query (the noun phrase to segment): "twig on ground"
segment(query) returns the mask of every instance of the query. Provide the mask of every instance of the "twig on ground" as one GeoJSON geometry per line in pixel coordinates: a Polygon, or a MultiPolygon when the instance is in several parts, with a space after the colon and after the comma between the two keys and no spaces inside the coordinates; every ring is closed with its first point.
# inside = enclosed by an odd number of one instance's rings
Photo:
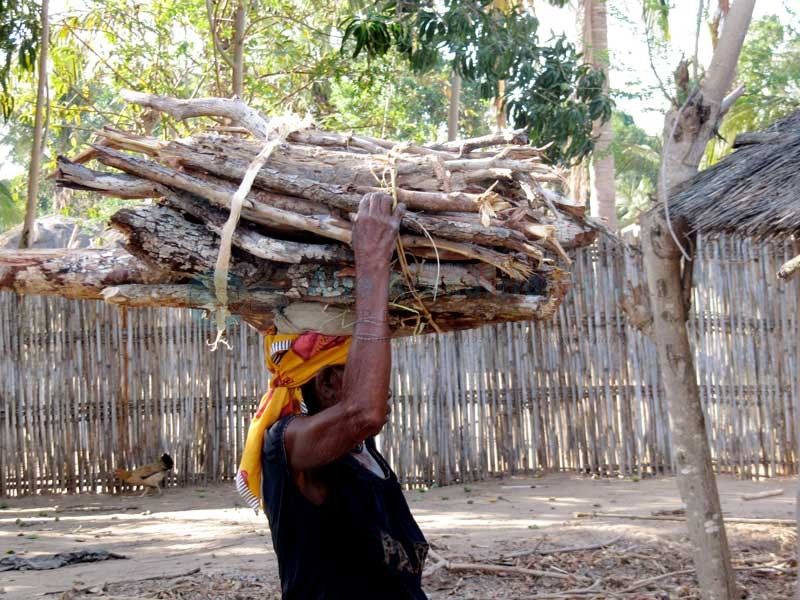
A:
{"type": "MultiPolygon", "coordinates": [[[[619,513],[583,512],[575,512],[573,518],[609,518],[631,520],[665,521],[682,522],[686,522],[685,518],[678,517],[638,515],[619,513]]],[[[760,525],[769,525],[783,527],[797,527],[797,521],[790,519],[772,519],[750,518],[724,517],[725,523],[760,525]]]]}
{"type": "MultiPolygon", "coordinates": [[[[624,589],[616,593],[629,593],[663,579],[676,576],[687,575],[696,573],[694,568],[670,572],[665,574],[643,579],[624,589]]],[[[733,571],[745,571],[772,570],[780,572],[784,574],[790,574],[792,570],[782,569],[778,567],[762,565],[762,566],[733,567],[733,571]]]]}
{"type": "Polygon", "coordinates": [[[634,583],[634,584],[620,591],[619,593],[628,593],[636,590],[661,580],[676,576],[694,574],[695,570],[693,568],[678,571],[674,571],[660,575],[643,579],[634,583]]]}
{"type": "Polygon", "coordinates": [[[432,550],[429,550],[428,556],[438,561],[423,571],[423,576],[427,576],[443,568],[455,572],[481,571],[485,572],[524,575],[528,576],[545,577],[569,580],[576,579],[588,582],[588,578],[580,575],[530,569],[521,567],[497,565],[484,563],[468,563],[452,562],[442,557],[432,550]]]}
{"type": "Polygon", "coordinates": [[[749,501],[771,497],[776,496],[780,496],[784,494],[784,490],[782,488],[780,489],[770,490],[762,492],[749,494],[742,494],[741,499],[745,501],[749,501]]]}
{"type": "Polygon", "coordinates": [[[562,599],[573,598],[577,595],[581,595],[607,593],[598,588],[604,579],[600,578],[589,587],[583,588],[572,589],[549,593],[537,594],[531,596],[527,596],[526,600],[562,599]]]}
{"type": "MultiPolygon", "coordinates": [[[[178,579],[179,578],[186,577],[200,573],[201,568],[197,567],[185,572],[180,573],[173,575],[161,575],[143,578],[138,578],[131,580],[116,581],[115,584],[130,583],[137,583],[145,581],[178,579]]],[[[87,592],[97,586],[94,585],[82,588],[73,588],[44,593],[45,596],[61,594],[65,594],[69,592],[75,592],[80,593],[87,592]]],[[[148,600],[139,598],[139,600],[148,600]]]]}
{"type": "Polygon", "coordinates": [[[445,561],[443,567],[450,571],[458,572],[477,571],[492,573],[512,574],[539,577],[569,580],[576,579],[583,581],[588,581],[588,578],[575,574],[564,574],[552,571],[545,571],[520,567],[495,565],[483,563],[456,563],[445,561]]]}
{"type": "Polygon", "coordinates": [[[600,549],[613,545],[622,539],[622,536],[618,536],[608,541],[587,545],[541,550],[538,549],[541,543],[534,548],[501,555],[502,558],[515,558],[534,554],[543,555],[547,555],[572,552],[585,551],[600,549]]]}

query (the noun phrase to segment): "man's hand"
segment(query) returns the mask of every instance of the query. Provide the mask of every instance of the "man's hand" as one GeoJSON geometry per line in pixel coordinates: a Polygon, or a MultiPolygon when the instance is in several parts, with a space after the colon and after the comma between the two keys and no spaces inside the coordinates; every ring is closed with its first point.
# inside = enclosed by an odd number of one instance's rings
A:
{"type": "Polygon", "coordinates": [[[354,251],[357,273],[357,284],[359,275],[368,276],[373,273],[387,270],[390,262],[402,218],[407,208],[400,202],[392,211],[392,198],[387,194],[380,192],[365,194],[360,203],[355,224],[353,228],[352,245],[354,251]]]}
{"type": "Polygon", "coordinates": [[[358,443],[380,432],[386,421],[391,364],[390,337],[388,313],[390,264],[405,206],[399,203],[393,211],[391,197],[383,193],[369,193],[362,199],[353,231],[352,245],[354,250],[356,266],[356,319],[352,343],[343,377],[342,396],[336,404],[308,417],[292,421],[286,429],[284,443],[290,466],[303,493],[307,492],[310,486],[308,475],[313,479],[313,470],[345,455],[358,443]]]}

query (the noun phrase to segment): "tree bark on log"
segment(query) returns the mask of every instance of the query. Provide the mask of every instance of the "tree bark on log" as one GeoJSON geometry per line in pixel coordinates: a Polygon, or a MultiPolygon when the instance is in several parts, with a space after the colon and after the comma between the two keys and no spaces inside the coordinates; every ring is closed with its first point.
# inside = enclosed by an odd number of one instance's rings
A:
{"type": "MultiPolygon", "coordinates": [[[[142,259],[121,248],[70,250],[0,250],[0,289],[25,294],[56,295],[68,298],[105,301],[122,306],[139,307],[163,306],[208,309],[214,304],[214,296],[201,277],[177,271],[180,265],[189,265],[176,248],[154,256],[142,251],[142,259]],[[179,265],[172,262],[175,256],[181,257],[179,265]]],[[[415,283],[425,295],[427,307],[442,330],[462,329],[499,322],[548,319],[553,317],[569,287],[569,274],[554,268],[547,273],[547,279],[540,276],[502,293],[488,293],[482,287],[486,274],[466,268],[462,270],[447,269],[438,275],[435,264],[422,266],[412,266],[415,283]],[[430,300],[430,291],[439,282],[439,293],[435,302],[430,300]]],[[[258,271],[245,261],[244,265],[236,262],[237,273],[256,278],[245,285],[239,280],[230,287],[230,312],[239,315],[263,332],[271,325],[273,310],[298,302],[313,302],[346,308],[354,304],[354,271],[322,265],[272,265],[272,275],[258,271]]],[[[393,335],[410,335],[416,333],[423,319],[415,313],[413,300],[404,300],[407,294],[403,278],[397,273],[392,280],[393,306],[389,308],[393,335]],[[407,302],[409,309],[397,308],[403,302],[407,302]]],[[[203,234],[181,232],[193,240],[203,234]]],[[[204,261],[209,267],[213,265],[213,253],[204,261]]],[[[203,259],[198,255],[191,258],[195,265],[203,259]]],[[[172,224],[167,231],[178,231],[177,225],[172,224]]],[[[125,220],[132,223],[135,217],[129,216],[125,220]]]]}
{"type": "MultiPolygon", "coordinates": [[[[347,264],[353,262],[353,254],[345,247],[329,244],[319,244],[303,243],[271,238],[260,233],[250,226],[240,224],[233,236],[233,244],[259,258],[270,261],[295,264],[303,262],[334,264],[347,264]]],[[[204,224],[208,230],[220,236],[227,217],[225,213],[199,197],[165,188],[163,195],[167,205],[195,218],[204,224]]]]}
{"type": "Polygon", "coordinates": [[[45,250],[0,250],[0,289],[25,294],[56,295],[76,299],[102,299],[101,291],[108,286],[133,283],[150,285],[175,282],[184,279],[181,275],[160,270],[119,248],[68,250],[61,249],[45,250]]]}
{"type": "MultiPolygon", "coordinates": [[[[495,134],[461,142],[428,146],[320,131],[306,124],[300,129],[275,138],[274,125],[295,122],[290,116],[270,120],[237,100],[210,99],[178,100],[125,91],[124,97],[152,111],[162,111],[180,119],[203,115],[228,118],[237,129],[212,127],[227,132],[166,141],[107,128],[99,132],[100,142],[91,149],[90,157],[120,173],[97,172],[60,158],[57,179],[60,185],[123,198],[154,198],[158,204],[120,210],[110,221],[126,237],[127,256],[159,273],[148,289],[139,280],[115,280],[102,295],[109,301],[125,305],[210,306],[212,273],[218,290],[226,272],[215,267],[222,230],[233,251],[227,285],[231,286],[233,310],[243,315],[254,305],[262,315],[311,302],[312,313],[322,304],[347,308],[353,303],[354,276],[351,243],[352,223],[364,194],[381,191],[410,206],[401,223],[398,267],[392,278],[390,316],[396,331],[412,332],[427,324],[437,331],[467,327],[487,323],[552,317],[569,284],[565,273],[550,265],[560,261],[570,264],[558,235],[572,235],[568,242],[589,243],[594,236],[593,227],[564,198],[544,190],[541,182],[560,181],[560,172],[542,161],[541,150],[520,145],[527,141],[523,133],[495,134]],[[247,181],[249,190],[240,207],[239,181],[247,181]],[[235,196],[237,225],[232,228],[228,214],[235,196]],[[256,141],[240,137],[245,130],[255,135],[256,141]]],[[[219,315],[228,302],[223,293],[214,304],[219,315]]],[[[102,291],[95,286],[86,292],[95,297],[102,291]]]]}
{"type": "MultiPolygon", "coordinates": [[[[542,253],[526,243],[526,237],[518,232],[504,227],[485,227],[478,223],[474,224],[454,221],[447,218],[408,212],[401,223],[405,228],[421,235],[427,234],[457,242],[470,242],[518,251],[537,259],[542,259],[542,253]]],[[[126,155],[109,148],[97,146],[98,160],[104,164],[134,175],[200,196],[219,206],[227,207],[236,188],[232,185],[214,184],[185,173],[168,169],[155,162],[126,155]]],[[[261,202],[256,192],[251,191],[248,195],[242,213],[243,218],[256,222],[289,226],[348,243],[350,239],[350,228],[330,215],[316,216],[305,216],[274,208],[261,202]]],[[[359,199],[353,195],[344,195],[324,184],[303,180],[291,180],[283,176],[282,192],[295,193],[313,201],[331,203],[335,208],[356,213],[359,199]]]]}
{"type": "MultiPolygon", "coordinates": [[[[218,238],[202,225],[189,222],[176,210],[163,206],[140,206],[121,210],[112,216],[111,224],[127,236],[127,251],[161,270],[203,280],[212,277],[218,238]]],[[[345,264],[327,265],[310,263],[286,264],[265,260],[236,251],[231,259],[230,274],[233,284],[246,288],[263,288],[295,298],[326,298],[328,302],[349,304],[353,301],[352,292],[355,286],[354,271],[345,264]]],[[[495,292],[493,270],[474,265],[463,266],[449,265],[438,268],[432,264],[410,265],[410,274],[414,283],[424,293],[438,286],[451,292],[469,288],[479,289],[485,286],[495,292]]],[[[404,295],[406,291],[402,279],[399,275],[393,279],[390,294],[394,298],[404,295]]]]}
{"type": "MultiPolygon", "coordinates": [[[[60,158],[56,176],[60,184],[77,189],[85,189],[113,197],[136,198],[164,198],[165,204],[203,221],[208,228],[216,234],[224,221],[224,213],[199,196],[179,191],[132,175],[100,173],[60,158]]],[[[432,239],[425,236],[402,235],[402,241],[409,252],[424,258],[447,260],[478,260],[494,266],[514,279],[524,279],[532,273],[531,268],[513,256],[471,243],[432,239]]],[[[249,229],[246,224],[241,224],[234,241],[235,245],[261,258],[283,262],[296,263],[305,260],[312,262],[348,262],[353,257],[348,250],[334,245],[303,243],[271,238],[249,229]]],[[[298,198],[256,191],[258,199],[287,212],[291,209],[303,216],[316,217],[328,210],[325,206],[298,198]]],[[[275,225],[254,207],[251,211],[245,208],[249,220],[266,224],[282,233],[296,231],[296,228],[275,225]]],[[[338,237],[349,239],[350,224],[328,213],[326,218],[338,227],[338,237]]],[[[530,225],[536,236],[549,236],[549,225],[530,225]]]]}
{"type": "Polygon", "coordinates": [[[794,277],[800,270],[800,254],[792,259],[783,264],[780,268],[777,274],[779,278],[784,280],[788,280],[794,277]]]}
{"type": "Polygon", "coordinates": [[[269,119],[239,99],[213,98],[196,98],[184,100],[153,95],[130,90],[122,90],[119,95],[128,102],[168,114],[178,120],[184,120],[195,117],[208,116],[223,117],[251,132],[254,136],[260,139],[265,139],[269,129],[269,119]]]}

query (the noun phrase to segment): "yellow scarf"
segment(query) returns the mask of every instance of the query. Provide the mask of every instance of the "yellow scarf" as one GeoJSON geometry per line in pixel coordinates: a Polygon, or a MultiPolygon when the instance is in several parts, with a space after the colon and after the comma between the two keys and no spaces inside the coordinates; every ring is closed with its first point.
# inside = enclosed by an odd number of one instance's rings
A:
{"type": "Polygon", "coordinates": [[[262,475],[261,458],[264,436],[269,427],[282,417],[301,412],[302,395],[300,387],[309,381],[320,371],[326,367],[345,364],[350,346],[350,338],[343,336],[330,336],[311,332],[298,335],[265,335],[266,366],[272,375],[268,391],[262,398],[250,425],[236,481],[237,490],[246,502],[257,511],[262,505],[261,479],[262,475]]]}

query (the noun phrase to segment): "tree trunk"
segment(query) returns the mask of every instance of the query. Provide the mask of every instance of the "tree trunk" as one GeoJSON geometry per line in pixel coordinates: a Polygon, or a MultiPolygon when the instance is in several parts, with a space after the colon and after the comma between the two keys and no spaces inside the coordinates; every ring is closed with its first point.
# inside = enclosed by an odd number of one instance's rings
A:
{"type": "MultiPolygon", "coordinates": [[[[798,523],[797,530],[796,553],[796,559],[800,560],[800,488],[798,486],[796,500],[796,510],[795,517],[798,523]]],[[[796,339],[800,345],[800,307],[795,307],[796,339]]],[[[800,386],[800,352],[796,352],[796,367],[795,372],[800,386]]],[[[800,411],[795,410],[795,432],[800,431],[800,411]]],[[[795,600],[800,600],[800,578],[798,576],[795,591],[795,600]]],[[[794,246],[795,251],[798,257],[800,257],[800,239],[796,238],[794,246]]],[[[796,297],[800,299],[800,279],[796,279],[796,297]]],[[[795,455],[800,457],[800,436],[796,442],[795,455]]]]}
{"type": "Polygon", "coordinates": [[[461,88],[461,78],[454,70],[451,76],[451,84],[448,115],[448,141],[454,141],[458,138],[459,120],[459,115],[461,88]]]}
{"type": "MultiPolygon", "coordinates": [[[[612,125],[610,120],[604,123],[596,123],[593,132],[597,139],[595,149],[590,164],[590,214],[603,220],[610,230],[617,231],[617,222],[615,200],[615,162],[610,146],[613,139],[612,125]]],[[[607,34],[607,0],[584,0],[583,42],[585,59],[595,67],[601,69],[605,76],[604,89],[607,93],[609,86],[609,56],[607,34]]]]}
{"type": "Polygon", "coordinates": [[[570,168],[567,184],[569,193],[569,197],[576,201],[579,205],[584,207],[590,204],[590,194],[588,161],[582,161],[582,162],[570,168]]]}
{"type": "MultiPolygon", "coordinates": [[[[215,297],[208,285],[215,254],[208,249],[216,247],[212,235],[202,231],[202,226],[179,222],[173,215],[168,223],[163,214],[146,214],[152,211],[163,213],[158,207],[140,207],[120,216],[117,227],[137,226],[138,234],[130,243],[130,251],[120,248],[68,250],[0,250],[0,289],[25,294],[56,295],[68,298],[104,300],[117,305],[139,307],[169,306],[207,309],[214,305],[215,297]],[[168,244],[156,231],[166,221],[164,234],[180,233],[180,238],[169,237],[168,244]]],[[[412,282],[426,297],[426,307],[442,330],[465,329],[493,323],[551,319],[569,289],[569,275],[555,268],[515,291],[494,294],[484,293],[480,287],[489,273],[479,267],[449,268],[438,274],[435,265],[410,265],[412,282]],[[431,289],[437,281],[440,292],[435,301],[429,299],[431,289]]],[[[257,261],[238,253],[232,265],[232,285],[229,291],[229,309],[261,330],[269,328],[275,308],[312,303],[347,310],[354,302],[354,273],[352,269],[313,264],[290,265],[257,261]]],[[[413,312],[392,304],[389,320],[394,335],[413,335],[422,321],[413,312]]],[[[391,282],[393,298],[406,293],[404,278],[397,272],[391,282]]]]}
{"type": "Polygon", "coordinates": [[[751,18],[755,0],[738,0],[729,10],[712,61],[698,90],[690,96],[680,110],[673,109],[666,115],[664,132],[665,140],[669,137],[669,153],[673,156],[668,163],[668,189],[694,176],[710,139],[723,115],[723,107],[730,108],[726,98],[734,80],[739,55],[751,18]]]}
{"type": "MultiPolygon", "coordinates": [[[[687,512],[687,523],[694,553],[693,557],[702,596],[706,600],[728,600],[737,597],[737,589],[714,476],[696,375],[693,352],[686,325],[691,286],[690,279],[682,276],[682,269],[692,269],[691,264],[681,265],[681,251],[669,229],[668,214],[664,211],[670,189],[692,177],[696,172],[705,146],[712,137],[722,116],[725,96],[732,84],[739,54],[752,14],[755,0],[739,0],[731,7],[710,66],[702,83],[679,110],[673,110],[667,115],[659,192],[660,205],[642,217],[643,252],[653,316],[654,342],[657,347],[663,386],[670,415],[678,484],[687,512]]],[[[675,236],[686,249],[690,245],[680,224],[673,224],[675,236]]]]}
{"type": "Polygon", "coordinates": [[[37,96],[35,113],[33,137],[29,169],[25,218],[20,238],[20,248],[30,248],[34,241],[39,187],[39,180],[43,149],[44,123],[44,117],[46,98],[48,52],[49,46],[49,0],[42,0],[41,13],[41,43],[39,51],[37,96]]]}
{"type": "Polygon", "coordinates": [[[494,100],[494,108],[496,123],[496,130],[500,132],[504,131],[507,127],[504,98],[506,89],[506,83],[504,79],[497,82],[497,94],[494,100]]]}
{"type": "Polygon", "coordinates": [[[245,66],[244,49],[245,35],[247,20],[247,9],[245,0],[238,0],[234,16],[234,27],[232,37],[232,91],[234,95],[239,98],[243,98],[245,66]]]}
{"type": "Polygon", "coordinates": [[[686,329],[687,309],[684,300],[681,255],[670,234],[662,211],[657,208],[642,218],[644,262],[653,310],[653,339],[657,345],[663,387],[668,403],[678,484],[685,507],[695,566],[703,597],[709,600],[729,600],[735,598],[736,586],[707,439],[704,415],[697,383],[692,349],[686,329]]]}

